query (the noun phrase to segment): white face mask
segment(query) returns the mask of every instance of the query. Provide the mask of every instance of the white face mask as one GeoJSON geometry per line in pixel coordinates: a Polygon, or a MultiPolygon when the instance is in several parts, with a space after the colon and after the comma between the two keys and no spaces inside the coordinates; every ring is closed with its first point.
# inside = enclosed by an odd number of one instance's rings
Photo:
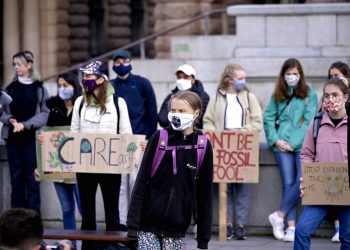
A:
{"type": "Polygon", "coordinates": [[[289,86],[296,86],[299,81],[299,76],[297,75],[292,74],[290,75],[286,74],[285,73],[284,78],[286,82],[289,86]]]}
{"type": "Polygon", "coordinates": [[[192,87],[192,83],[191,80],[182,79],[178,79],[177,78],[176,85],[179,90],[187,90],[191,88],[192,87]]]}
{"type": "Polygon", "coordinates": [[[187,129],[188,128],[192,127],[193,122],[195,118],[194,119],[194,114],[178,113],[170,113],[169,111],[168,115],[168,119],[171,124],[172,128],[177,131],[182,131],[187,129]]]}

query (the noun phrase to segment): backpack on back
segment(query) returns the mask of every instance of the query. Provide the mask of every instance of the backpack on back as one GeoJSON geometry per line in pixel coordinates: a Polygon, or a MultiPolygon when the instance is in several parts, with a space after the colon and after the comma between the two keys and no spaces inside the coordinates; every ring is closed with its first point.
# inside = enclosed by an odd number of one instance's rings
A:
{"type": "Polygon", "coordinates": [[[197,145],[186,145],[172,146],[168,146],[168,131],[165,129],[161,129],[158,142],[153,162],[151,168],[151,178],[153,177],[157,170],[167,150],[172,152],[173,166],[173,174],[175,175],[177,174],[176,155],[176,150],[191,150],[196,149],[197,153],[197,157],[196,176],[197,176],[203,161],[207,145],[208,140],[206,136],[202,135],[198,135],[197,141],[197,145]]]}
{"type": "MultiPolygon", "coordinates": [[[[119,134],[119,126],[120,116],[120,112],[119,108],[118,99],[119,97],[113,95],[113,99],[117,114],[117,134],[119,134]]],[[[78,111],[79,117],[81,117],[81,112],[83,105],[85,101],[85,98],[83,97],[80,103],[79,108],[79,113],[78,111]]]]}

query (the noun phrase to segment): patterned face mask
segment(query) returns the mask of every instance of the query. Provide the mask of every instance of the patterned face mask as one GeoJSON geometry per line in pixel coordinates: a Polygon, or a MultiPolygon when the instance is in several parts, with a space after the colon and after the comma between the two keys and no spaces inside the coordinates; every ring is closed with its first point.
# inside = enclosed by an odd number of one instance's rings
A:
{"type": "Polygon", "coordinates": [[[341,99],[341,97],[336,97],[330,96],[330,97],[323,100],[323,104],[326,111],[329,112],[337,112],[341,109],[344,104],[344,103],[341,99]]]}

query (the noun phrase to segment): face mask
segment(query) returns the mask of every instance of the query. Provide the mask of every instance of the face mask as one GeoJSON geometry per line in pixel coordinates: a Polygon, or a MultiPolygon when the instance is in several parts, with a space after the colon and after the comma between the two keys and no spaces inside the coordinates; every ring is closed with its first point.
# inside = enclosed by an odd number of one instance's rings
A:
{"type": "Polygon", "coordinates": [[[240,91],[244,89],[246,86],[246,81],[244,80],[234,80],[233,83],[233,87],[236,91],[240,91]]]}
{"type": "Polygon", "coordinates": [[[284,78],[286,82],[289,86],[296,86],[299,81],[299,76],[295,75],[292,74],[292,75],[285,74],[284,78]]]}
{"type": "Polygon", "coordinates": [[[74,92],[74,88],[72,87],[66,87],[68,88],[63,87],[59,87],[58,90],[58,95],[63,101],[67,101],[71,99],[72,99],[74,92]]]}
{"type": "Polygon", "coordinates": [[[192,83],[191,80],[182,79],[178,79],[177,78],[176,85],[179,90],[187,90],[191,88],[192,87],[192,83]]]}
{"type": "Polygon", "coordinates": [[[128,74],[132,69],[132,67],[130,63],[128,66],[126,66],[122,64],[118,65],[120,66],[113,65],[113,67],[112,68],[115,73],[120,76],[124,76],[128,74]]]}
{"type": "Polygon", "coordinates": [[[84,80],[82,81],[83,87],[87,92],[88,93],[92,93],[95,89],[97,86],[96,80],[94,79],[86,79],[88,80],[84,80]]]}
{"type": "Polygon", "coordinates": [[[341,109],[344,104],[339,98],[335,98],[333,97],[329,99],[328,99],[323,102],[324,107],[327,112],[337,112],[341,109]]]}
{"type": "Polygon", "coordinates": [[[194,119],[194,114],[175,113],[170,113],[169,111],[168,115],[168,119],[171,124],[172,128],[177,131],[182,131],[188,128],[192,127],[192,126],[194,119]]]}

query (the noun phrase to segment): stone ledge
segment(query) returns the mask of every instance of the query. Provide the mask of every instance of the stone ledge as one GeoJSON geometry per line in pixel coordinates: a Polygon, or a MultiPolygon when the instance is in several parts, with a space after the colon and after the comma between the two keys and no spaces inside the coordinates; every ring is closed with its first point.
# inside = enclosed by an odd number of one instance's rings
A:
{"type": "Polygon", "coordinates": [[[243,5],[229,6],[227,9],[227,14],[231,16],[240,16],[249,15],[253,16],[262,15],[266,16],[267,15],[301,15],[324,14],[349,14],[350,8],[350,4],[346,3],[336,3],[332,4],[327,3],[323,4],[282,4],[276,5],[272,4],[260,5],[243,5]]]}

